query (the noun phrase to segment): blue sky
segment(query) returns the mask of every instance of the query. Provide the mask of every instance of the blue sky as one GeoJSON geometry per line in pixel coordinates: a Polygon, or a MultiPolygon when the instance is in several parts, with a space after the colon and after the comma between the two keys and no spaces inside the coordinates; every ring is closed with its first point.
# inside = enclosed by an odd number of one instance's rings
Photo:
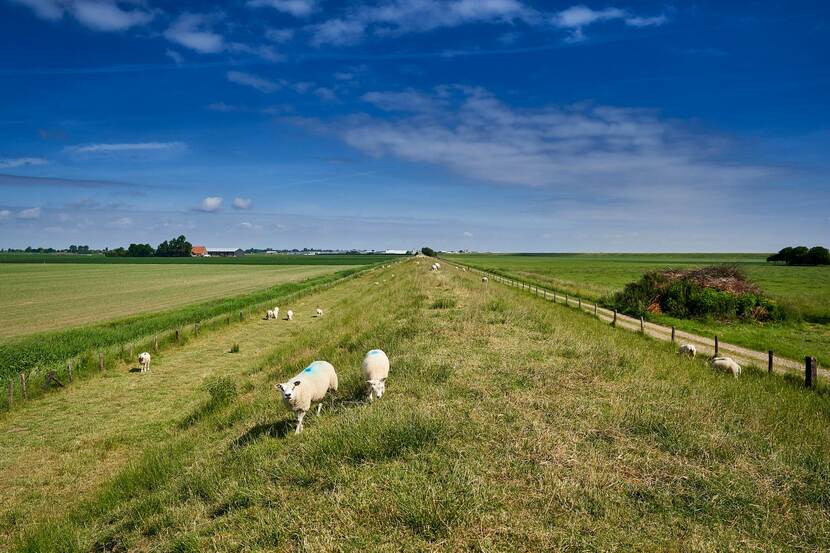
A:
{"type": "Polygon", "coordinates": [[[218,4],[137,0],[0,0],[0,247],[89,245],[99,247],[161,241],[183,232],[195,243],[217,246],[373,248],[438,247],[506,251],[771,251],[793,243],[830,243],[830,6],[823,2],[548,2],[525,0],[242,0],[218,4]]]}

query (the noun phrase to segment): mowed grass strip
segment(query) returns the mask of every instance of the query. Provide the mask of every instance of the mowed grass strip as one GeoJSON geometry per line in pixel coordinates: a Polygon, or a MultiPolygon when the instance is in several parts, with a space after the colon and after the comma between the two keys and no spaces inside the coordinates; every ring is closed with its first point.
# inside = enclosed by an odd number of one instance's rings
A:
{"type": "MultiPolygon", "coordinates": [[[[224,384],[194,385],[170,398],[169,414],[152,441],[135,440],[129,462],[72,502],[52,506],[48,523],[37,505],[24,516],[13,508],[3,515],[5,535],[18,550],[330,551],[761,550],[826,550],[830,545],[830,401],[825,390],[808,391],[793,383],[748,369],[739,380],[710,371],[703,361],[679,358],[668,345],[612,328],[576,311],[548,304],[502,286],[483,286],[476,276],[447,269],[436,273],[411,261],[405,266],[361,277],[306,300],[309,306],[334,302],[324,317],[296,327],[289,338],[274,341],[265,322],[240,325],[250,333],[226,337],[241,344],[234,366],[216,354],[200,355],[199,375],[228,376],[224,384]],[[293,419],[279,405],[272,386],[318,358],[328,359],[339,369],[341,388],[319,417],[308,416],[305,434],[293,436],[293,419]],[[364,352],[375,346],[387,350],[394,366],[382,401],[365,405],[359,365],[364,352]]],[[[162,362],[180,362],[179,371],[193,370],[174,350],[162,362]]],[[[38,441],[29,435],[16,446],[24,451],[38,441]]],[[[196,339],[186,347],[208,346],[213,336],[196,339]]],[[[44,472],[24,476],[36,487],[44,472]]],[[[92,435],[114,424],[104,420],[92,435]]]]}
{"type": "Polygon", "coordinates": [[[101,322],[148,312],[159,311],[213,299],[237,295],[287,282],[296,281],[350,268],[342,265],[201,265],[175,264],[20,264],[0,263],[0,310],[3,314],[0,324],[0,339],[4,338],[101,322]]]}

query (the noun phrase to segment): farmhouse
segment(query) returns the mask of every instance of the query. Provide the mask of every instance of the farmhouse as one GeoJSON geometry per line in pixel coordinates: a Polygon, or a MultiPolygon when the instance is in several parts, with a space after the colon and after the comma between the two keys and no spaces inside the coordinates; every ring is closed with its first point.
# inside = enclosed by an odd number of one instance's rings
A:
{"type": "Polygon", "coordinates": [[[206,249],[207,253],[204,255],[207,257],[240,257],[245,254],[244,250],[240,248],[217,248],[207,247],[206,249]]]}
{"type": "Polygon", "coordinates": [[[207,255],[207,250],[205,246],[193,246],[191,250],[191,255],[195,257],[203,257],[207,255]]]}

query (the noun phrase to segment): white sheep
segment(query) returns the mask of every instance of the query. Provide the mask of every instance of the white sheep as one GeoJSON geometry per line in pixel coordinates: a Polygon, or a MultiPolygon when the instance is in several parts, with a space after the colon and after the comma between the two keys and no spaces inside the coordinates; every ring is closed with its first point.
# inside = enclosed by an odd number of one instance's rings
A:
{"type": "MultiPolygon", "coordinates": [[[[275,386],[282,394],[285,405],[294,412],[297,418],[297,425],[295,433],[299,434],[303,428],[303,420],[306,412],[310,410],[312,402],[319,402],[323,400],[329,390],[338,391],[338,379],[335,369],[328,361],[315,361],[290,380],[275,386]]],[[[319,415],[323,403],[318,403],[317,415],[319,415]]]]}
{"type": "Polygon", "coordinates": [[[733,359],[729,357],[714,357],[711,361],[711,367],[714,369],[725,372],[731,372],[734,377],[738,378],[741,373],[741,366],[733,359]]]}
{"type": "Polygon", "coordinates": [[[436,271],[438,268],[437,264],[432,264],[431,266],[431,270],[434,271],[436,271]]]}
{"type": "Polygon", "coordinates": [[[323,311],[321,308],[317,308],[316,311],[316,316],[318,317],[322,317],[323,315],[323,311]]]}
{"type": "Polygon", "coordinates": [[[276,320],[279,316],[279,313],[280,309],[278,306],[273,307],[274,317],[276,320]]]}
{"type": "Polygon", "coordinates": [[[381,398],[385,391],[385,383],[388,377],[390,364],[387,356],[381,349],[372,349],[365,356],[362,365],[363,376],[368,388],[368,401],[372,402],[374,397],[381,398]]]}
{"type": "Polygon", "coordinates": [[[142,352],[138,357],[138,361],[140,366],[141,372],[149,372],[150,368],[151,357],[148,352],[142,352]]]}
{"type": "Polygon", "coordinates": [[[693,358],[696,356],[696,349],[695,345],[691,344],[683,344],[679,347],[678,354],[683,355],[687,355],[693,358]]]}
{"type": "Polygon", "coordinates": [[[293,310],[291,310],[289,309],[286,314],[287,314],[287,319],[285,320],[292,321],[293,319],[294,314],[293,310]]]}
{"type": "Polygon", "coordinates": [[[437,269],[440,269],[441,267],[440,263],[436,262],[435,265],[437,269]]]}
{"type": "Polygon", "coordinates": [[[269,310],[266,311],[266,320],[270,320],[275,318],[275,314],[274,311],[269,309],[269,310]]]}
{"type": "Polygon", "coordinates": [[[486,284],[489,280],[488,277],[484,276],[486,277],[482,277],[482,282],[486,284]]]}

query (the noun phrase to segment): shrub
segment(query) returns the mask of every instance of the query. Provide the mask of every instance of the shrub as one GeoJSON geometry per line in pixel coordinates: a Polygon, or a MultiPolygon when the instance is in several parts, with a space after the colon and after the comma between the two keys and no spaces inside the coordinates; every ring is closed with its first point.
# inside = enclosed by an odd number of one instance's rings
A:
{"type": "Polygon", "coordinates": [[[767,258],[767,262],[782,262],[788,265],[830,265],[830,250],[821,246],[817,246],[810,248],[803,246],[787,247],[782,249],[777,253],[772,255],[767,258]]]}

